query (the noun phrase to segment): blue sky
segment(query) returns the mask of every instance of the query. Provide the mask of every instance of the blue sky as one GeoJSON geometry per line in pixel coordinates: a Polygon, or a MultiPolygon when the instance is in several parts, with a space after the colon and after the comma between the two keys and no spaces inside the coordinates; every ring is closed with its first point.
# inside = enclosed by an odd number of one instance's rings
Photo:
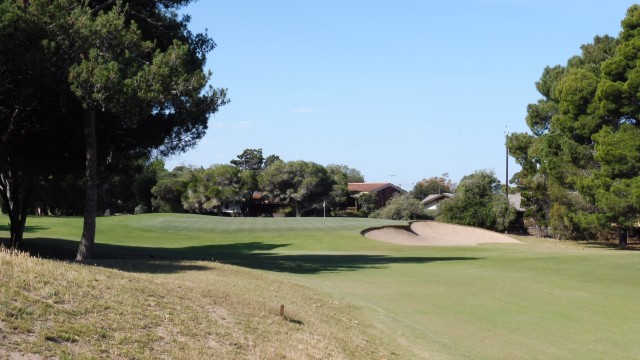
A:
{"type": "MultiPolygon", "coordinates": [[[[207,30],[219,46],[209,54],[207,66],[213,73],[212,86],[227,88],[231,101],[210,119],[208,133],[195,149],[166,160],[168,169],[180,164],[203,166],[228,162],[247,148],[262,148],[264,156],[276,154],[286,161],[305,160],[324,164],[344,164],[360,170],[370,182],[392,182],[409,190],[422,179],[447,173],[454,182],[478,169],[492,169],[503,182],[505,175],[504,132],[526,132],[526,106],[541,98],[534,87],[545,66],[565,63],[596,35],[617,35],[621,29],[620,23],[632,1],[514,0],[400,1],[249,1],[245,0],[223,1],[199,0],[184,10],[192,16],[191,29],[196,32],[207,30]]],[[[519,168],[510,159],[510,175],[519,168]]]]}

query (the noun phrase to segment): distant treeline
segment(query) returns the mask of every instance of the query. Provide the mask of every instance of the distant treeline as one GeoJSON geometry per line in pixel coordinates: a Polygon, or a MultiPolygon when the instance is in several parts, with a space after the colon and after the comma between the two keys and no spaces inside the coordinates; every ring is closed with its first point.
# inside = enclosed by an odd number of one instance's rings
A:
{"type": "MultiPolygon", "coordinates": [[[[117,162],[104,165],[98,184],[98,210],[103,214],[158,212],[180,212],[240,216],[255,216],[279,213],[299,216],[335,210],[348,205],[349,195],[347,184],[351,182],[365,182],[361,172],[345,165],[324,165],[300,160],[287,162],[274,155],[264,157],[261,149],[247,149],[228,164],[215,164],[207,168],[185,165],[179,166],[170,171],[166,169],[162,159],[121,159],[117,162]]],[[[37,184],[30,212],[37,215],[69,216],[83,214],[84,200],[83,175],[77,174],[45,179],[37,184]]]]}

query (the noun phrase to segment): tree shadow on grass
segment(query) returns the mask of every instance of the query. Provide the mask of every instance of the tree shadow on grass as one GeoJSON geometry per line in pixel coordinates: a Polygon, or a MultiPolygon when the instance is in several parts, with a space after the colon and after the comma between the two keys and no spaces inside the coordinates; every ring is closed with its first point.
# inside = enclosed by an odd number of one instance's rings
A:
{"type": "MultiPolygon", "coordinates": [[[[401,257],[382,255],[360,254],[284,254],[274,251],[290,244],[272,244],[261,242],[250,242],[246,243],[220,244],[177,248],[158,248],[103,244],[97,243],[94,251],[95,259],[89,264],[133,272],[156,273],[170,273],[191,270],[203,270],[211,268],[183,262],[186,261],[213,261],[255,269],[296,274],[309,274],[352,271],[367,269],[385,268],[393,264],[426,264],[435,262],[452,261],[480,260],[476,257],[401,257]]],[[[24,242],[23,250],[36,256],[66,260],[73,260],[78,243],[74,241],[48,238],[35,238],[24,242]]]]}
{"type": "MultiPolygon", "coordinates": [[[[40,231],[48,230],[49,228],[48,227],[38,226],[32,226],[26,225],[24,231],[26,233],[34,233],[40,231]]],[[[0,225],[0,231],[4,231],[8,232],[12,229],[10,229],[10,225],[6,224],[8,225],[0,225]]]]}
{"type": "Polygon", "coordinates": [[[588,241],[580,242],[580,243],[587,248],[604,249],[615,250],[636,251],[640,251],[640,242],[636,241],[631,241],[626,245],[620,245],[619,243],[615,242],[588,241]]]}

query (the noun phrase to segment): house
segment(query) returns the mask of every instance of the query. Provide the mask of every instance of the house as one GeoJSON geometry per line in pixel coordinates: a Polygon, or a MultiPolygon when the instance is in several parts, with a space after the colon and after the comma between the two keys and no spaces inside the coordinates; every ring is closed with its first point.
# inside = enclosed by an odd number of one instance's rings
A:
{"type": "Polygon", "coordinates": [[[376,193],[377,197],[377,206],[380,208],[385,206],[389,199],[390,199],[396,194],[404,194],[406,191],[397,186],[390,183],[348,183],[348,190],[351,194],[351,198],[354,199],[350,206],[355,205],[356,209],[358,208],[357,199],[361,194],[370,193],[376,193]]]}
{"type": "Polygon", "coordinates": [[[521,212],[524,213],[526,209],[522,208],[521,204],[522,200],[521,194],[519,193],[513,193],[515,194],[510,193],[509,195],[508,193],[508,200],[509,204],[513,206],[517,212],[521,212]]]}
{"type": "Polygon", "coordinates": [[[441,202],[454,196],[454,194],[450,193],[444,193],[440,194],[431,194],[421,201],[422,205],[428,210],[436,210],[441,202]]]}
{"type": "Polygon", "coordinates": [[[231,216],[240,216],[242,215],[242,211],[241,204],[234,201],[235,202],[226,202],[221,205],[221,212],[227,214],[231,216]]]}
{"type": "MultiPolygon", "coordinates": [[[[441,194],[433,194],[429,195],[424,199],[421,202],[427,210],[433,210],[437,209],[439,204],[443,201],[454,196],[454,194],[450,193],[443,193],[441,194]]],[[[519,213],[524,213],[525,209],[521,207],[522,198],[520,193],[513,194],[509,194],[508,197],[509,204],[519,213]]]]}
{"type": "Polygon", "coordinates": [[[509,193],[507,198],[509,203],[516,211],[516,219],[513,228],[509,230],[512,231],[524,233],[529,232],[530,234],[534,234],[541,237],[549,234],[548,229],[543,229],[539,227],[533,227],[528,230],[525,224],[525,215],[526,209],[522,207],[522,197],[520,193],[509,193]]]}

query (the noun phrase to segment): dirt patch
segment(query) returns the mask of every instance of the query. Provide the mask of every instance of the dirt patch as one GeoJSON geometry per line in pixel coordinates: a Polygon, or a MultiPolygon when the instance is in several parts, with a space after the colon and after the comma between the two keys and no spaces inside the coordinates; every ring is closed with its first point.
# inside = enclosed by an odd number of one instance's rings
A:
{"type": "Polygon", "coordinates": [[[441,223],[432,221],[412,222],[409,227],[388,227],[373,229],[364,233],[365,237],[375,240],[405,245],[440,246],[473,246],[488,243],[519,243],[521,242],[506,235],[483,229],[472,227],[441,223]]]}
{"type": "Polygon", "coordinates": [[[25,353],[11,352],[12,353],[8,353],[8,359],[11,360],[40,360],[45,359],[41,356],[36,354],[25,353]]]}

